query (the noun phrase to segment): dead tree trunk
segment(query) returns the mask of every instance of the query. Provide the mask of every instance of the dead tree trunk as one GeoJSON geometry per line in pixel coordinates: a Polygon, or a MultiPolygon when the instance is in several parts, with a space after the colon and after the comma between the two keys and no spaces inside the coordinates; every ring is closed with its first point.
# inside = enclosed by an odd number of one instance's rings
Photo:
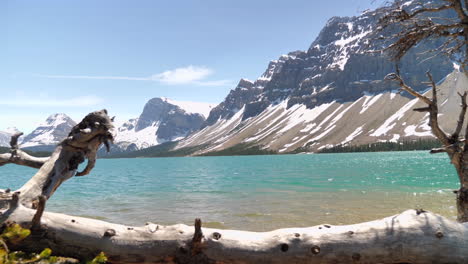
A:
{"type": "Polygon", "coordinates": [[[200,219],[195,221],[195,228],[180,224],[171,226],[165,226],[149,223],[141,227],[125,226],[97,220],[60,214],[44,212],[46,201],[64,181],[76,175],[83,175],[89,173],[94,165],[96,152],[100,145],[112,139],[109,129],[113,126],[105,110],[91,113],[71,131],[69,137],[62,142],[34,176],[16,192],[0,191],[0,223],[5,224],[14,222],[31,229],[32,233],[18,248],[25,250],[39,251],[46,247],[52,248],[54,254],[83,259],[90,259],[100,252],[105,252],[111,263],[292,263],[431,263],[435,260],[442,263],[468,263],[468,224],[458,223],[428,212],[411,210],[380,220],[348,226],[337,226],[323,225],[306,228],[296,228],[282,229],[269,232],[251,232],[202,228],[200,219]],[[86,157],[89,163],[83,172],[76,174],[77,167],[86,157]]]}
{"type": "Polygon", "coordinates": [[[439,125],[438,118],[439,111],[438,111],[437,88],[435,83],[430,73],[427,73],[432,89],[432,99],[414,90],[403,81],[397,69],[397,73],[393,73],[386,76],[386,80],[398,81],[402,91],[405,91],[418,98],[422,101],[427,104],[427,107],[414,109],[414,111],[429,113],[429,125],[431,128],[433,134],[441,143],[443,147],[438,149],[431,150],[431,153],[447,153],[451,162],[455,168],[460,182],[460,189],[455,191],[457,198],[457,220],[460,222],[468,222],[468,124],[465,129],[465,138],[461,138],[460,134],[462,131],[467,110],[467,93],[459,94],[461,101],[461,107],[457,125],[452,134],[448,134],[442,130],[439,125]]]}

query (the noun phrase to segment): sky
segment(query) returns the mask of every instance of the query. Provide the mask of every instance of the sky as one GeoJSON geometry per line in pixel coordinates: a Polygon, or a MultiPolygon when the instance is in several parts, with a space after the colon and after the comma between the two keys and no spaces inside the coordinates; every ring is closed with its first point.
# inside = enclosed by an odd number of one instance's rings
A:
{"type": "Polygon", "coordinates": [[[328,19],[334,16],[354,16],[369,8],[374,8],[379,4],[372,0],[235,0],[137,0],[82,0],[78,1],[48,0],[0,0],[0,7],[0,75],[0,130],[14,126],[28,134],[52,113],[65,113],[78,121],[89,112],[105,108],[121,123],[140,114],[146,101],[155,97],[167,97],[174,100],[213,103],[220,103],[241,78],[256,80],[265,70],[269,61],[295,50],[306,50],[316,37],[328,19]]]}

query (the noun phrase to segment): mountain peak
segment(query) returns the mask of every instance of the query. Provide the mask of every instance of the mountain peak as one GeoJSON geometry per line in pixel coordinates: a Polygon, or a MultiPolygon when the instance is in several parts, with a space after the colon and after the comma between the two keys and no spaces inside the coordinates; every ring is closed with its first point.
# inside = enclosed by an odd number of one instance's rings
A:
{"type": "Polygon", "coordinates": [[[26,136],[24,138],[21,144],[22,147],[37,148],[50,148],[58,143],[68,136],[68,133],[71,131],[72,127],[76,125],[76,122],[72,120],[69,116],[63,113],[57,113],[51,115],[32,132],[26,136]]]}
{"type": "Polygon", "coordinates": [[[160,144],[164,142],[177,140],[185,137],[189,134],[199,129],[202,124],[214,105],[205,103],[184,101],[177,101],[164,97],[157,97],[151,99],[146,103],[142,112],[139,117],[128,121],[118,128],[115,140],[117,147],[125,150],[138,149],[160,144]]]}
{"type": "Polygon", "coordinates": [[[63,113],[57,113],[49,116],[44,123],[41,123],[40,126],[57,126],[64,123],[75,123],[69,116],[63,113]]]}
{"type": "Polygon", "coordinates": [[[16,127],[10,127],[6,128],[3,132],[7,133],[12,135],[17,133],[20,132],[16,127]]]}

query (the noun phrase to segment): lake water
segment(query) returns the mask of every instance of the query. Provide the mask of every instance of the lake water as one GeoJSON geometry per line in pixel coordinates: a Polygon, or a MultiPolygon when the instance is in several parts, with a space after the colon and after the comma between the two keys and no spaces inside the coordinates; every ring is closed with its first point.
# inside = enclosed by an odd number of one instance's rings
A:
{"type": "MultiPolygon", "coordinates": [[[[254,156],[115,159],[99,160],[91,175],[83,177],[75,177],[64,183],[47,203],[47,210],[81,216],[86,216],[131,225],[142,225],[148,221],[160,224],[193,223],[195,218],[201,218],[205,226],[211,227],[262,231],[285,227],[303,227],[326,223],[333,224],[347,224],[376,219],[398,213],[406,209],[422,208],[451,217],[456,215],[455,197],[451,190],[458,188],[458,180],[455,171],[444,154],[432,155],[419,151],[413,152],[359,153],[333,154],[254,156]]],[[[0,167],[0,188],[18,189],[37,170],[13,165],[0,167]]]]}

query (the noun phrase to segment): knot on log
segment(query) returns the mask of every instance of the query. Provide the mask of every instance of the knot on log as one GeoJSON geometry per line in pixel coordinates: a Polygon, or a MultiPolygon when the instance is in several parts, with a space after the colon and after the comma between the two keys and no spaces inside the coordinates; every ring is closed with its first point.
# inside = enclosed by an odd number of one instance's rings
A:
{"type": "Polygon", "coordinates": [[[428,212],[423,209],[421,207],[420,209],[416,209],[416,214],[419,215],[423,213],[424,213],[428,212]]]}
{"type": "Polygon", "coordinates": [[[113,229],[107,229],[104,234],[104,237],[112,237],[116,235],[116,231],[113,229]]]}
{"type": "Polygon", "coordinates": [[[218,232],[214,232],[212,235],[213,239],[218,240],[220,239],[222,235],[218,232]]]}
{"type": "Polygon", "coordinates": [[[284,243],[280,245],[280,248],[282,252],[287,252],[289,249],[289,245],[285,243],[284,243]]]}
{"type": "Polygon", "coordinates": [[[311,252],[315,255],[318,255],[319,254],[321,250],[319,246],[316,245],[311,248],[311,252]]]}

